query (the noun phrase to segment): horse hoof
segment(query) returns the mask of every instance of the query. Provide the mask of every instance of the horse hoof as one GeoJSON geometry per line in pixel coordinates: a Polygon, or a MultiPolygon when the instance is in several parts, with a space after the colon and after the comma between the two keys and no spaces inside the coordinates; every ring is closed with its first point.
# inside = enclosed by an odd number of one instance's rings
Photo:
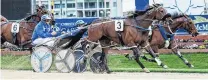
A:
{"type": "Polygon", "coordinates": [[[166,65],[164,65],[163,68],[166,69],[169,67],[166,65]]]}
{"type": "Polygon", "coordinates": [[[195,67],[191,64],[189,63],[187,64],[189,68],[192,68],[195,67]]]}
{"type": "Polygon", "coordinates": [[[193,68],[194,68],[194,65],[191,65],[188,67],[193,68]]]}
{"type": "Polygon", "coordinates": [[[155,58],[155,62],[156,61],[158,65],[161,65],[162,63],[160,59],[159,58],[155,58]]]}
{"type": "Polygon", "coordinates": [[[147,73],[151,73],[150,72],[147,68],[144,68],[143,71],[147,73]]]}
{"type": "Polygon", "coordinates": [[[112,71],[108,71],[105,73],[110,74],[112,73],[112,71]]]}
{"type": "Polygon", "coordinates": [[[37,72],[34,70],[33,68],[33,72],[37,72]]]}

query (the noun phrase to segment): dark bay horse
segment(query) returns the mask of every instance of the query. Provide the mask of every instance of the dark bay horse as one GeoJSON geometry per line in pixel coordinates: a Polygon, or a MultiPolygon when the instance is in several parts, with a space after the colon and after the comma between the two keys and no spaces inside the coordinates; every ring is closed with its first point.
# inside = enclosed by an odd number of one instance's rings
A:
{"type": "Polygon", "coordinates": [[[26,46],[28,44],[30,44],[31,37],[34,29],[37,23],[41,20],[41,16],[45,14],[48,14],[48,11],[47,11],[41,7],[37,6],[37,13],[29,16],[23,19],[16,23],[19,23],[19,32],[14,35],[11,31],[12,27],[12,24],[15,22],[6,22],[2,24],[1,25],[1,44],[5,43],[3,42],[8,42],[14,45],[21,47],[26,46]]]}
{"type": "MultiPolygon", "coordinates": [[[[138,29],[137,26],[140,20],[144,22],[139,24],[140,26],[149,27],[152,23],[153,20],[159,20],[163,18],[167,13],[165,9],[159,5],[154,5],[154,6],[149,8],[145,11],[136,11],[134,14],[134,15],[128,17],[127,19],[123,20],[124,24],[123,31],[119,32],[115,31],[115,21],[113,20],[108,20],[104,22],[97,23],[89,25],[88,32],[88,36],[82,44],[83,46],[84,52],[87,53],[90,51],[88,47],[88,51],[86,48],[87,44],[92,43],[99,41],[102,47],[102,55],[100,61],[101,59],[102,63],[98,65],[102,65],[103,67],[107,72],[108,73],[110,73],[110,71],[107,65],[107,62],[106,55],[108,52],[109,47],[105,47],[108,46],[109,46],[110,41],[113,41],[117,43],[117,44],[121,44],[129,47],[133,50],[135,57],[136,62],[137,62],[142,69],[146,72],[149,72],[149,70],[144,67],[144,66],[139,59],[139,58],[141,55],[138,48],[136,47],[140,46],[144,46],[147,44],[145,43],[148,39],[148,30],[138,29]],[[119,38],[118,32],[119,34],[120,32],[121,38],[119,38]],[[145,14],[146,16],[141,18],[141,16],[144,16],[145,14]]],[[[149,48],[151,48],[150,46],[149,48]]]]}
{"type": "MultiPolygon", "coordinates": [[[[173,34],[179,29],[183,29],[187,30],[189,34],[190,34],[194,37],[198,35],[198,32],[194,23],[187,15],[180,13],[182,14],[178,13],[174,13],[172,16],[173,22],[169,25],[164,25],[165,29],[166,29],[167,33],[172,34],[173,34]]],[[[159,55],[158,50],[162,48],[164,48],[164,40],[158,29],[154,29],[156,30],[153,30],[153,32],[152,36],[150,40],[150,45],[152,48],[154,52],[155,53],[156,53],[159,58],[159,55]]],[[[178,49],[178,47],[177,42],[172,39],[175,37],[171,37],[173,38],[170,40],[171,45],[167,48],[170,49],[174,52],[172,53],[176,54],[188,67],[194,67],[188,60],[184,58],[178,49]]],[[[162,64],[158,64],[158,65],[163,66],[162,64]]],[[[145,50],[149,51],[148,49],[145,50]]]]}

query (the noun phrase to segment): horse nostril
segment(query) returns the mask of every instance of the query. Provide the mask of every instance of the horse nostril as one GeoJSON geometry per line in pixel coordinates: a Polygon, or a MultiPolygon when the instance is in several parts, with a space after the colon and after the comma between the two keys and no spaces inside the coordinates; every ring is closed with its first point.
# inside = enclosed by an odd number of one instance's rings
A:
{"type": "Polygon", "coordinates": [[[199,35],[199,33],[196,33],[195,36],[199,35]]]}
{"type": "Polygon", "coordinates": [[[195,33],[191,36],[193,37],[196,37],[199,33],[195,33]]]}

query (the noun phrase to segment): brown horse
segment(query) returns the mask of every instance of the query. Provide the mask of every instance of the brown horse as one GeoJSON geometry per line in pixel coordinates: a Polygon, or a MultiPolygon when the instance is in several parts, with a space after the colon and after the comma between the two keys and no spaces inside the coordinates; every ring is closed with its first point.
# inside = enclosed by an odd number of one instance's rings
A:
{"type": "Polygon", "coordinates": [[[22,47],[28,45],[26,44],[30,44],[31,40],[30,42],[32,34],[32,33],[37,23],[41,20],[41,16],[45,14],[48,14],[48,11],[47,11],[41,7],[37,6],[39,8],[35,9],[37,10],[37,13],[33,15],[31,15],[23,19],[18,22],[20,27],[19,30],[19,32],[15,34],[14,35],[11,31],[12,25],[14,22],[6,22],[2,24],[1,25],[1,42],[2,44],[7,41],[8,42],[14,45],[22,47]]]}
{"type": "MultiPolygon", "coordinates": [[[[84,42],[82,43],[83,47],[85,53],[87,53],[91,50],[88,48],[88,51],[86,48],[87,44],[92,43],[99,41],[102,47],[102,55],[100,61],[101,59],[102,63],[98,65],[102,65],[103,67],[107,72],[108,73],[110,73],[110,71],[107,65],[106,55],[108,52],[109,47],[105,47],[108,46],[109,46],[110,41],[113,41],[119,44],[121,44],[129,47],[133,50],[135,57],[136,62],[137,62],[142,69],[146,72],[149,72],[149,70],[144,67],[144,66],[139,59],[139,58],[141,55],[137,46],[144,46],[146,45],[145,41],[146,42],[148,38],[148,31],[141,29],[136,28],[138,24],[139,25],[144,26],[145,28],[150,26],[154,20],[159,20],[163,18],[167,13],[165,9],[159,5],[154,5],[154,6],[149,8],[145,11],[141,12],[140,11],[136,11],[133,15],[123,21],[124,23],[124,30],[119,32],[115,31],[115,21],[111,20],[104,22],[97,23],[89,25],[88,32],[88,36],[84,42]],[[137,21],[142,21],[142,23],[141,23],[137,21]],[[141,17],[142,15],[142,19],[141,17]],[[120,38],[119,36],[120,34],[120,38]]],[[[150,46],[149,48],[151,48],[150,46]]]]}
{"type": "MultiPolygon", "coordinates": [[[[189,34],[190,34],[194,37],[198,35],[198,32],[194,23],[188,16],[184,14],[174,13],[172,16],[173,22],[169,25],[164,25],[165,29],[166,29],[167,33],[172,34],[174,34],[177,30],[181,28],[182,29],[183,29],[187,30],[189,34]]],[[[159,57],[158,49],[164,48],[164,40],[158,29],[154,29],[156,30],[153,30],[153,32],[152,36],[150,40],[150,45],[152,48],[154,53],[157,53],[157,57],[159,57]]],[[[190,63],[183,57],[178,49],[178,47],[176,41],[172,40],[169,42],[171,43],[169,47],[168,47],[170,50],[171,48],[174,53],[175,54],[189,67],[195,67],[190,63]]],[[[161,61],[161,64],[157,64],[159,65],[163,67],[164,67],[164,65],[161,61]]],[[[146,50],[150,52],[149,48],[148,50],[147,48],[146,50]]]]}

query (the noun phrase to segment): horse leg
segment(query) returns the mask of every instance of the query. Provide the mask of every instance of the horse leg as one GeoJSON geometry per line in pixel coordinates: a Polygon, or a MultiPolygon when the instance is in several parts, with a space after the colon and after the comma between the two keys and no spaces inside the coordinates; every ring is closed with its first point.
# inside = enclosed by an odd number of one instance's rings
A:
{"type": "Polygon", "coordinates": [[[141,62],[139,59],[139,58],[141,54],[138,49],[137,47],[133,48],[132,47],[133,54],[134,52],[135,60],[143,70],[147,73],[151,72],[146,68],[145,67],[141,62]]]}
{"type": "Polygon", "coordinates": [[[6,40],[4,37],[0,36],[1,40],[1,44],[3,44],[6,40]]]}
{"type": "MultiPolygon", "coordinates": [[[[159,55],[158,57],[156,53],[155,55],[155,53],[149,43],[150,42],[146,42],[146,43],[142,45],[145,47],[141,47],[144,48],[147,52],[148,50],[148,52],[151,56],[152,57],[154,58],[152,59],[150,59],[145,56],[146,55],[141,55],[141,57],[145,60],[150,62],[154,62],[158,64],[158,65],[164,67],[162,68],[167,68],[167,66],[163,64],[163,62],[159,59],[159,55]],[[146,46],[144,46],[144,45],[145,45],[146,46]]],[[[158,49],[156,46],[154,49],[158,49]]]]}
{"type": "Polygon", "coordinates": [[[186,64],[189,68],[193,68],[194,66],[185,58],[183,56],[177,48],[171,50],[174,52],[175,56],[176,55],[186,64]]]}
{"type": "Polygon", "coordinates": [[[173,43],[173,45],[171,45],[171,48],[174,54],[178,56],[189,68],[193,68],[194,66],[190,63],[189,62],[186,58],[184,58],[182,54],[180,52],[177,47],[178,47],[175,41],[174,40],[174,44],[172,40],[171,43],[173,43]]]}
{"type": "Polygon", "coordinates": [[[6,41],[4,37],[0,36],[1,40],[1,46],[2,44],[1,48],[3,48],[3,45],[6,41]]]}
{"type": "MultiPolygon", "coordinates": [[[[151,48],[149,44],[149,42],[144,43],[146,44],[142,44],[142,46],[145,46],[141,48],[149,52],[150,54],[150,51],[148,51],[153,49],[151,48]],[[149,50],[149,46],[150,48],[149,50]]],[[[147,58],[144,54],[139,55],[145,60],[151,62],[157,62],[153,59],[147,58]]],[[[154,51],[152,51],[152,52],[153,52],[154,51]]],[[[153,53],[153,55],[154,55],[154,54],[153,53]]]]}
{"type": "Polygon", "coordinates": [[[81,42],[83,52],[86,54],[88,54],[88,51],[86,51],[90,48],[86,45],[89,45],[89,42],[88,41],[85,41],[81,42]]]}
{"type": "Polygon", "coordinates": [[[153,62],[155,62],[160,66],[161,66],[166,69],[167,68],[169,67],[163,63],[159,58],[158,50],[157,46],[152,46],[154,47],[147,46],[145,49],[148,51],[151,56],[151,57],[155,58],[153,60],[153,62]],[[155,49],[157,50],[153,50],[153,48],[155,49]],[[158,52],[155,52],[156,51],[158,52]],[[156,53],[157,53],[157,54],[156,55],[156,53]]]}
{"type": "Polygon", "coordinates": [[[105,69],[108,74],[112,72],[110,71],[108,66],[107,63],[107,56],[106,56],[108,53],[109,48],[102,48],[102,50],[101,61],[103,62],[104,66],[105,69]]]}

